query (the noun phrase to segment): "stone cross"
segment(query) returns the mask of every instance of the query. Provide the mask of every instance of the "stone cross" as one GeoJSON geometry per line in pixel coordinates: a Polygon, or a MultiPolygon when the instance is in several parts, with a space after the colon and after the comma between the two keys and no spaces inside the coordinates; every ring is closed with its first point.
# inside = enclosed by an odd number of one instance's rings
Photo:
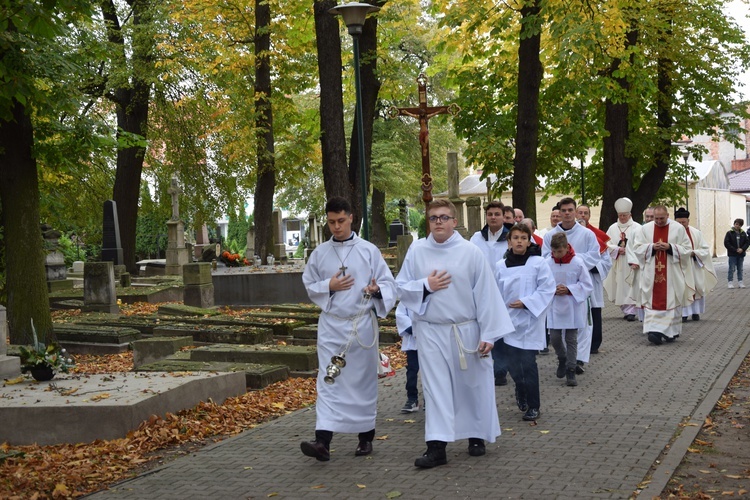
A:
{"type": "MultiPolygon", "coordinates": [[[[429,135],[428,122],[430,118],[440,114],[450,114],[454,116],[461,110],[455,103],[448,106],[427,106],[427,77],[421,73],[417,79],[418,86],[419,106],[415,107],[404,108],[392,107],[389,110],[390,117],[405,116],[418,119],[420,127],[419,140],[421,148],[422,164],[422,199],[426,207],[432,200],[432,180],[430,168],[429,141],[429,135]]],[[[429,234],[429,225],[427,225],[427,230],[429,234]]]]}
{"type": "Polygon", "coordinates": [[[179,220],[179,200],[178,198],[182,191],[179,186],[177,176],[173,175],[171,178],[170,187],[168,190],[168,192],[171,196],[172,215],[171,220],[179,220]]]}

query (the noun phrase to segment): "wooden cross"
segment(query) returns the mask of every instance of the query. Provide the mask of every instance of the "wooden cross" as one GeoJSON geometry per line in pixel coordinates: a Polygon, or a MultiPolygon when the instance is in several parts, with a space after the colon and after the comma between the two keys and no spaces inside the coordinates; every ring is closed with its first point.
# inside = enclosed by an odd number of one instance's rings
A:
{"type": "MultiPolygon", "coordinates": [[[[419,106],[406,108],[391,107],[388,112],[390,117],[405,116],[419,119],[420,128],[419,141],[421,146],[422,166],[422,199],[426,206],[433,200],[432,193],[432,180],[430,168],[429,139],[428,120],[434,116],[441,114],[450,114],[454,116],[461,110],[455,103],[448,106],[427,106],[427,78],[423,73],[416,79],[418,86],[419,106]]],[[[429,224],[427,228],[429,233],[429,224]]]]}

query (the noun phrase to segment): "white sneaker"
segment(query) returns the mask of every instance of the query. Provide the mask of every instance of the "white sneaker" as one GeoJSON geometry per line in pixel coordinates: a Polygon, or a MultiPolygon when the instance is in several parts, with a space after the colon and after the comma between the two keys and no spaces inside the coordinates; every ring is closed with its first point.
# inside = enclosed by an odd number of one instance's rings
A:
{"type": "Polygon", "coordinates": [[[742,281],[739,281],[738,284],[738,288],[742,288],[741,289],[745,288],[745,287],[742,281]]]}
{"type": "Polygon", "coordinates": [[[729,282],[727,288],[729,289],[733,289],[734,287],[733,283],[731,282],[729,282]]]}

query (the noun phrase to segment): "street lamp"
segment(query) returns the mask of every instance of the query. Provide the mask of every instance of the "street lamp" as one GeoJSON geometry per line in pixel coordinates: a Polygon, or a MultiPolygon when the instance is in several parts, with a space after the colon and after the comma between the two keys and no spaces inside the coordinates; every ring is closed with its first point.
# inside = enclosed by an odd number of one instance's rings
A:
{"type": "Polygon", "coordinates": [[[379,11],[381,8],[368,4],[355,2],[342,5],[330,9],[329,13],[333,15],[341,15],[353,40],[356,101],[356,112],[358,135],[358,149],[362,206],[362,231],[364,240],[369,240],[369,231],[367,213],[367,191],[365,157],[365,150],[360,73],[359,38],[363,31],[363,25],[368,14],[379,11]]]}
{"type": "Polygon", "coordinates": [[[682,155],[686,169],[685,178],[686,200],[686,209],[690,210],[689,209],[689,202],[688,181],[688,172],[689,174],[688,165],[688,159],[690,155],[690,151],[686,148],[682,150],[682,155]]]}

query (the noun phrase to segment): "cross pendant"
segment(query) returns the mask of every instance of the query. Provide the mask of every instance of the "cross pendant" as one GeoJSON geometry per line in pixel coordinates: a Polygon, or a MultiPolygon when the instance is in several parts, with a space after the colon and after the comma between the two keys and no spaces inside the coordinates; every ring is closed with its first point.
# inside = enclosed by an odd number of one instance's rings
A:
{"type": "Polygon", "coordinates": [[[343,265],[339,268],[339,269],[344,277],[346,274],[346,270],[349,268],[343,265]]]}

